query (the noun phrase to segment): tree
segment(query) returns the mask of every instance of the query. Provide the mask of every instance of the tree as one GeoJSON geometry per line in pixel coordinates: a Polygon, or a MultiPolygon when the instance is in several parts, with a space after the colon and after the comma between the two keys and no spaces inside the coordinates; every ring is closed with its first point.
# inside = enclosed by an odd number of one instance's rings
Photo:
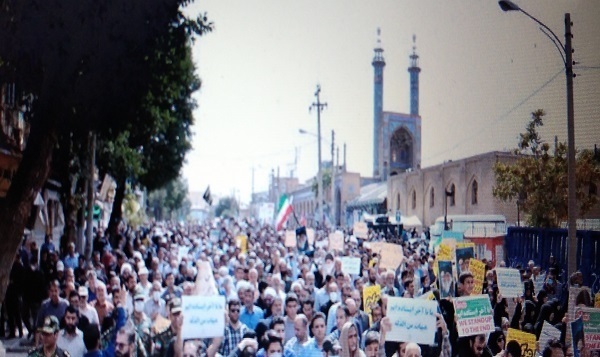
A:
{"type": "Polygon", "coordinates": [[[219,201],[215,209],[215,216],[217,217],[232,216],[236,216],[239,211],[239,207],[237,201],[234,197],[222,197],[219,201]]]}
{"type": "Polygon", "coordinates": [[[21,102],[29,108],[25,117],[31,128],[20,164],[5,198],[0,201],[0,230],[4,233],[0,244],[0,302],[3,301],[14,255],[17,250],[34,199],[44,184],[50,172],[53,152],[60,137],[69,132],[76,137],[87,137],[90,131],[117,136],[127,129],[129,123],[137,118],[132,103],[142,103],[155,79],[151,58],[164,49],[157,39],[164,39],[172,31],[182,30],[189,34],[202,32],[204,18],[192,20],[185,17],[180,9],[191,0],[156,0],[113,2],[102,0],[3,0],[0,6],[0,80],[16,84],[21,102]]]}
{"type": "Polygon", "coordinates": [[[157,190],[152,191],[148,197],[148,209],[154,216],[156,220],[171,219],[178,219],[185,218],[189,213],[191,207],[191,203],[188,196],[188,185],[186,180],[178,177],[157,190]]]}
{"type": "MultiPolygon", "coordinates": [[[[331,169],[327,168],[322,170],[323,182],[323,191],[324,193],[331,189],[331,169]]],[[[311,186],[311,188],[316,198],[318,195],[318,177],[314,177],[311,186]]],[[[325,200],[324,196],[322,199],[325,200]]]]}
{"type": "MultiPolygon", "coordinates": [[[[567,173],[568,169],[567,160],[567,144],[557,141],[553,152],[548,143],[542,140],[538,130],[543,124],[544,110],[538,110],[532,113],[532,119],[527,125],[525,133],[520,134],[518,148],[514,150],[517,160],[511,164],[497,162],[494,167],[496,185],[493,189],[494,196],[504,201],[518,199],[520,207],[528,214],[527,221],[529,225],[537,227],[558,227],[567,217],[567,202],[568,192],[567,173]]],[[[594,154],[588,150],[582,150],[577,154],[576,171],[576,191],[579,215],[583,215],[591,209],[598,201],[597,196],[590,193],[590,188],[600,176],[600,165],[594,159],[594,154]]]]}

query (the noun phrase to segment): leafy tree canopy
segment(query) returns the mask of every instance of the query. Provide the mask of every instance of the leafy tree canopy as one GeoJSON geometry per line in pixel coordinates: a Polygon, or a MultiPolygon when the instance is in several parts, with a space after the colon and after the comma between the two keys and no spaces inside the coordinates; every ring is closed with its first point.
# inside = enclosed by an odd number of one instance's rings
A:
{"type": "MultiPolygon", "coordinates": [[[[522,210],[528,214],[527,220],[529,225],[537,227],[557,227],[567,219],[568,196],[567,163],[567,145],[563,142],[558,142],[553,149],[541,137],[538,130],[543,124],[544,110],[538,110],[533,113],[524,133],[520,134],[519,147],[513,151],[518,157],[516,162],[510,164],[499,162],[494,167],[496,185],[493,189],[494,196],[504,201],[517,200],[522,210]]],[[[579,215],[583,215],[591,209],[598,201],[597,195],[592,188],[597,186],[600,175],[600,163],[594,159],[594,153],[589,150],[582,150],[577,153],[576,174],[576,193],[579,215]]]]}

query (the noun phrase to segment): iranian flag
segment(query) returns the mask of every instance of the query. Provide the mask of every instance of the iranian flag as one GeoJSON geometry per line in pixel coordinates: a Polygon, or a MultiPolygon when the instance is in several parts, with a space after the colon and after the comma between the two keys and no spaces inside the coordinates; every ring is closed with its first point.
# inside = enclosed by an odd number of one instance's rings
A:
{"type": "Polygon", "coordinates": [[[275,226],[277,231],[281,230],[284,224],[291,213],[293,208],[292,207],[292,198],[286,195],[282,195],[279,202],[278,212],[275,223],[277,224],[275,226]]]}

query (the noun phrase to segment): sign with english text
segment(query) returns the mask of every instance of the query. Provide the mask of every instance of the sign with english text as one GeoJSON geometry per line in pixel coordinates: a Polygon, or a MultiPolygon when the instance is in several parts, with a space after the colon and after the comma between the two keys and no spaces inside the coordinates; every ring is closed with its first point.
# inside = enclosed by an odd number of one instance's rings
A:
{"type": "Polygon", "coordinates": [[[461,297],[454,299],[455,316],[457,320],[456,323],[458,330],[459,336],[463,337],[493,332],[495,329],[493,318],[493,312],[488,294],[482,295],[461,297]]]}

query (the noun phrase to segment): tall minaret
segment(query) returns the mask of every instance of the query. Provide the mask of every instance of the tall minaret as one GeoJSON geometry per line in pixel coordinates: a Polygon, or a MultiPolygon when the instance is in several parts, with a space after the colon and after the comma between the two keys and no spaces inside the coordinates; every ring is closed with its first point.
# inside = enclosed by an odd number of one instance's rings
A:
{"type": "Polygon", "coordinates": [[[418,65],[418,59],[419,57],[416,53],[416,35],[413,35],[413,52],[410,56],[410,67],[407,69],[410,74],[410,115],[419,115],[419,74],[421,70],[418,65]]]}
{"type": "Polygon", "coordinates": [[[381,32],[379,27],[377,30],[377,42],[372,63],[374,70],[374,105],[373,150],[373,176],[377,177],[381,174],[380,169],[380,140],[383,111],[383,70],[385,66],[385,62],[383,56],[383,50],[381,44],[380,36],[381,32]]]}

